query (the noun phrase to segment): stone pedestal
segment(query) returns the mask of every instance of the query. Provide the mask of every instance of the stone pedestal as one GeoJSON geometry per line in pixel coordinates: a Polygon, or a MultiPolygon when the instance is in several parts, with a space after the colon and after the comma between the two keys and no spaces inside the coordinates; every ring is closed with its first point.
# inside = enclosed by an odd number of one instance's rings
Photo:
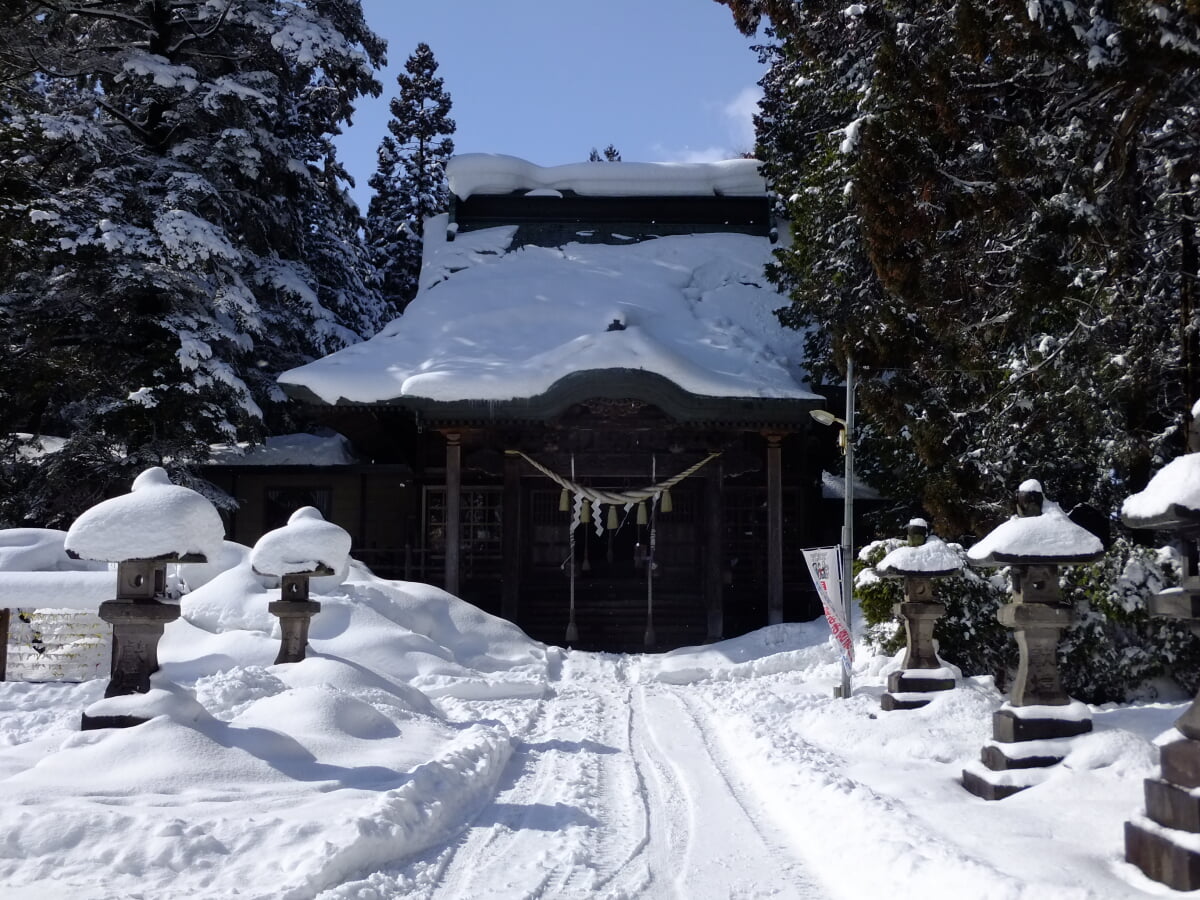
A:
{"type": "Polygon", "coordinates": [[[269,603],[268,610],[279,618],[281,629],[281,640],[279,652],[275,660],[275,664],[301,662],[306,656],[308,634],[312,617],[320,612],[321,606],[320,602],[309,600],[282,600],[269,603]]]}
{"type": "Polygon", "coordinates": [[[1195,849],[1200,838],[1200,798],[1192,793],[1200,784],[1200,741],[1186,738],[1167,745],[1161,749],[1162,777],[1146,779],[1144,783],[1145,816],[1125,822],[1126,860],[1141,869],[1148,877],[1181,891],[1200,890],[1200,852],[1195,849]]]}
{"type": "MultiPolygon", "coordinates": [[[[1192,793],[1200,788],[1200,698],[1196,698],[1174,724],[1184,738],[1163,746],[1160,751],[1161,776],[1144,780],[1145,814],[1125,823],[1125,858],[1150,878],[1182,892],[1200,890],[1200,841],[1200,797],[1192,793]]],[[[1151,598],[1149,608],[1153,615],[1186,621],[1194,632],[1200,633],[1200,580],[1190,571],[1180,588],[1170,589],[1151,598]]]]}
{"type": "MultiPolygon", "coordinates": [[[[881,708],[888,711],[919,708],[928,704],[930,698],[919,695],[954,689],[956,681],[946,671],[937,657],[933,639],[934,624],[946,613],[946,605],[930,600],[909,600],[894,605],[893,610],[903,621],[906,629],[907,643],[902,670],[891,674],[887,681],[888,691],[881,698],[881,708]]],[[[928,589],[930,579],[906,578],[906,596],[932,593],[928,589]],[[914,591],[909,584],[912,580],[924,582],[925,591],[914,591]]]]}
{"type": "MultiPolygon", "coordinates": [[[[1092,731],[1092,723],[1084,705],[1071,700],[1062,687],[1058,669],[1056,652],[1060,635],[1073,621],[1073,610],[1065,605],[1039,602],[1015,602],[1000,608],[998,621],[1014,630],[1020,654],[1018,670],[1008,706],[993,715],[993,741],[981,750],[981,764],[963,770],[963,785],[968,791],[986,800],[1002,799],[1039,782],[1044,776],[1034,771],[1056,765],[1069,753],[1069,738],[1092,731]]],[[[1048,571],[1038,573],[1036,584],[1039,588],[1048,583],[1057,586],[1057,567],[1029,567],[1048,571]]],[[[1020,580],[1014,575],[1014,586],[1033,587],[1035,583],[1027,571],[1020,580]]]]}
{"type": "Polygon", "coordinates": [[[281,645],[274,664],[301,662],[305,658],[310,624],[313,616],[320,612],[321,606],[319,602],[310,600],[310,579],[313,574],[333,574],[331,569],[323,568],[315,572],[294,573],[281,576],[281,600],[269,603],[268,611],[280,618],[281,632],[281,645]]]}
{"type": "MultiPolygon", "coordinates": [[[[157,647],[166,625],[180,617],[179,607],[155,600],[141,601],[113,600],[102,603],[99,608],[99,617],[113,626],[113,643],[111,679],[104,693],[105,698],[148,692],[150,688],[150,676],[159,669],[157,647]]],[[[90,716],[83,714],[81,724],[82,730],[112,727],[127,727],[140,724],[146,720],[132,716],[90,716]]]]}

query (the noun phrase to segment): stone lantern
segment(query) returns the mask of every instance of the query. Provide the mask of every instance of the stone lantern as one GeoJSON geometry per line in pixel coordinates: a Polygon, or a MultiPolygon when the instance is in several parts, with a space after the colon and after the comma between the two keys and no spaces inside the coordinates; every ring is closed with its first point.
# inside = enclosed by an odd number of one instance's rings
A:
{"type": "MultiPolygon", "coordinates": [[[[150,690],[150,676],[159,669],[157,648],[166,624],[180,617],[179,606],[165,602],[167,564],[208,561],[218,556],[224,537],[224,528],[216,508],[197,492],[171,483],[165,470],[155,466],[137,476],[129,494],[106,500],[86,511],[70,527],[63,546],[72,558],[117,563],[117,599],[103,602],[99,608],[99,617],[113,626],[112,674],[104,698],[144,693],[150,690]]],[[[84,715],[81,720],[83,730],[137,725],[146,720],[132,715],[84,715]]]]}
{"type": "MultiPolygon", "coordinates": [[[[1184,737],[1161,747],[1161,776],[1144,780],[1145,816],[1125,823],[1126,860],[1141,869],[1149,877],[1182,892],[1200,889],[1200,762],[1200,697],[1196,698],[1174,725],[1184,737]]],[[[1122,519],[1129,528],[1171,532],[1183,561],[1182,584],[1151,597],[1148,606],[1152,615],[1182,620],[1200,637],[1200,573],[1197,566],[1200,549],[1200,453],[1192,453],[1173,460],[1152,478],[1145,490],[1126,499],[1122,509],[1122,519]]]]}
{"type": "Polygon", "coordinates": [[[933,579],[958,573],[963,568],[958,554],[937,537],[929,535],[929,524],[923,519],[913,519],[907,524],[908,544],[891,551],[874,569],[882,577],[903,578],[905,600],[893,606],[893,611],[904,623],[907,642],[901,669],[888,677],[888,692],[881,697],[881,707],[885,710],[915,709],[927,705],[930,699],[926,694],[953,689],[956,683],[953,673],[937,658],[933,637],[934,624],[946,613],[946,606],[933,598],[933,579]]]}
{"type": "Polygon", "coordinates": [[[1017,489],[1017,515],[993,530],[967,552],[970,565],[985,567],[1009,566],[1013,599],[997,613],[1000,623],[1014,630],[1019,652],[1019,666],[1009,701],[993,717],[993,741],[982,749],[981,763],[963,770],[963,787],[986,800],[1002,799],[1043,780],[1042,769],[1060,762],[1067,755],[1063,740],[1090,731],[1093,725],[1085,705],[1070,698],[1062,687],[1057,662],[1059,636],[1073,621],[1073,609],[1062,601],[1059,586],[1059,567],[1096,561],[1104,554],[1101,539],[1072,522],[1055,502],[1045,500],[1040,483],[1029,479],[1017,489]]]}
{"type": "Polygon", "coordinates": [[[310,579],[314,576],[332,576],[345,570],[352,541],[350,535],[337,525],[324,520],[319,510],[311,506],[299,509],[291,515],[286,525],[262,535],[250,553],[250,563],[255,573],[281,578],[281,599],[269,603],[268,610],[280,619],[281,643],[275,664],[300,662],[305,658],[311,618],[321,610],[321,604],[310,599],[310,579]]]}

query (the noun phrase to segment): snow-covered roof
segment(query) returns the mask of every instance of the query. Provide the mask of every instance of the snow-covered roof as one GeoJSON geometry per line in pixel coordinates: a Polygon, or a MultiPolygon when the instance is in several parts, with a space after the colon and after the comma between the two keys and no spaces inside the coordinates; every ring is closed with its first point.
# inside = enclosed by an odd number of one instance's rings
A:
{"type": "Polygon", "coordinates": [[[160,467],[152,467],[141,473],[134,481],[130,493],[103,501],[83,513],[68,530],[64,545],[68,552],[82,559],[115,562],[138,559],[156,559],[194,557],[214,558],[220,552],[224,537],[224,528],[217,510],[208,500],[193,490],[172,484],[166,471],[160,467]]]}
{"type": "Polygon", "coordinates": [[[924,544],[917,546],[902,545],[891,551],[874,568],[879,575],[896,577],[908,575],[937,576],[953,574],[962,568],[962,562],[958,553],[935,535],[928,535],[924,544]]]}
{"type": "Polygon", "coordinates": [[[1153,476],[1145,489],[1126,498],[1122,506],[1122,517],[1126,525],[1133,528],[1158,528],[1200,523],[1200,453],[1192,453],[1174,459],[1153,476]]]}
{"type": "Polygon", "coordinates": [[[321,572],[325,574],[342,570],[346,565],[352,542],[350,534],[337,525],[326,521],[315,507],[307,506],[296,510],[290,517],[286,525],[268,532],[259,539],[250,554],[250,562],[253,569],[260,574],[278,576],[294,574],[321,572]]]}
{"type": "Polygon", "coordinates": [[[506,194],[518,191],[535,192],[534,196],[554,196],[554,192],[571,191],[583,196],[763,196],[767,191],[758,160],[738,159],[706,163],[662,163],[586,162],[550,167],[542,167],[516,157],[481,153],[460,155],[450,159],[446,170],[451,192],[463,201],[475,194],[506,194]]]}
{"type": "Polygon", "coordinates": [[[297,433],[267,437],[264,444],[252,445],[245,442],[233,444],[212,444],[210,460],[212,464],[230,466],[270,466],[299,465],[322,466],[351,465],[358,461],[345,437],[335,433],[323,435],[297,433]]]}
{"type": "Polygon", "coordinates": [[[1103,544],[1098,537],[1070,520],[1057,503],[1045,499],[1042,515],[1021,517],[1015,516],[997,527],[968,550],[968,559],[972,564],[981,566],[1014,564],[1066,564],[1091,562],[1103,555],[1103,544]]]}
{"type": "Polygon", "coordinates": [[[807,389],[800,364],[804,334],[781,326],[773,311],[788,303],[766,280],[762,270],[772,251],[767,238],[725,233],[665,236],[626,245],[569,243],[561,247],[511,246],[515,225],[461,233],[447,242],[445,218],[428,221],[420,292],[404,313],[372,339],[283,374],[278,380],[291,395],[331,404],[412,401],[506,401],[540,397],[573,376],[588,372],[628,373],[663,380],[694,397],[806,402],[805,408],[824,403],[807,389]]]}

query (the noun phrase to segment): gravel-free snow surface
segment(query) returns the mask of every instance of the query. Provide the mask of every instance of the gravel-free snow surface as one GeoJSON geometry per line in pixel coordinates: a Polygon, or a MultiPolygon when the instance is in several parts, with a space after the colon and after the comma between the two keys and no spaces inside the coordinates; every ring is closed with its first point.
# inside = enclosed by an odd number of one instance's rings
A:
{"type": "Polygon", "coordinates": [[[511,626],[426,585],[383,581],[352,565],[349,579],[319,595],[323,611],[313,620],[309,660],[275,667],[279,628],[265,606],[279,594],[240,555],[242,560],[181,599],[182,619],[167,626],[153,692],[122,702],[152,721],[133,729],[78,732],[79,713],[99,700],[105,684],[0,684],[0,898],[168,898],[378,900],[385,898],[921,898],[1122,898],[1172,895],[1123,862],[1122,825],[1142,808],[1142,781],[1157,767],[1155,741],[1184,709],[1183,700],[1091,709],[1096,731],[1074,740],[1065,762],[1036,787],[999,803],[980,802],[959,786],[961,772],[991,737],[991,716],[1004,700],[987,679],[969,679],[917,711],[883,713],[878,706],[890,660],[859,650],[853,699],[832,699],[840,665],[824,622],[778,625],[718,644],[655,656],[593,654],[542,646],[511,626]]]}

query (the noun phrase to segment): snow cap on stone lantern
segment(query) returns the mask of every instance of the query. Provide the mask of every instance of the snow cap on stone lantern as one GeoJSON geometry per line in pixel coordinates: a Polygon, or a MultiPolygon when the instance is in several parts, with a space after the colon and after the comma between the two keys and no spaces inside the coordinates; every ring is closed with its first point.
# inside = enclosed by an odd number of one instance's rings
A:
{"type": "Polygon", "coordinates": [[[1130,528],[1162,529],[1168,530],[1200,525],[1200,453],[1192,453],[1174,459],[1153,476],[1145,489],[1126,498],[1121,511],[1123,521],[1130,528]]]}
{"type": "Polygon", "coordinates": [[[973,566],[1036,565],[1069,565],[1095,561],[1104,554],[1103,544],[1098,537],[1072,521],[1056,502],[1045,499],[1040,483],[1034,480],[1026,480],[1017,490],[1018,515],[1001,524],[968,550],[968,560],[973,566]]]}
{"type": "Polygon", "coordinates": [[[148,560],[204,562],[217,557],[222,549],[225,532],[220,516],[213,504],[194,490],[171,483],[167,473],[161,466],[144,470],[134,481],[130,493],[103,501],[86,511],[71,525],[64,542],[66,553],[76,558],[109,562],[148,560]]]}
{"type": "Polygon", "coordinates": [[[337,525],[326,521],[315,507],[307,506],[295,511],[284,526],[264,534],[255,545],[250,555],[251,567],[260,574],[280,577],[297,574],[331,574],[342,571],[347,562],[352,542],[350,534],[337,525]]]}
{"type": "Polygon", "coordinates": [[[928,534],[928,523],[923,519],[912,519],[908,525],[910,544],[900,546],[888,553],[874,568],[876,573],[885,577],[941,577],[955,574],[962,569],[962,563],[959,555],[937,536],[928,534]],[[911,544],[914,534],[926,535],[920,544],[911,544]]]}

